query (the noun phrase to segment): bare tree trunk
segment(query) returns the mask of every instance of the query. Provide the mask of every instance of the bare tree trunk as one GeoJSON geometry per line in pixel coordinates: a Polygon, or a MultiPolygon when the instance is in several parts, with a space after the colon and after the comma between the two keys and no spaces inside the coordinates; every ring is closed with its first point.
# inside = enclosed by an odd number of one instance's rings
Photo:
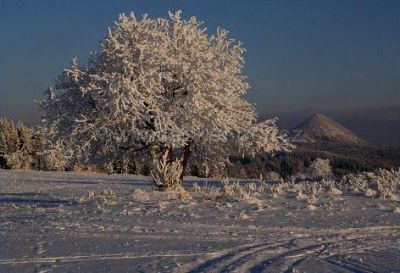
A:
{"type": "Polygon", "coordinates": [[[167,151],[168,155],[167,157],[167,161],[169,164],[173,162],[173,149],[171,147],[167,147],[167,151]]]}
{"type": "Polygon", "coordinates": [[[185,174],[185,170],[188,162],[189,157],[191,153],[190,148],[190,143],[188,142],[184,147],[182,163],[182,171],[180,177],[181,181],[183,181],[183,178],[185,174]]]}

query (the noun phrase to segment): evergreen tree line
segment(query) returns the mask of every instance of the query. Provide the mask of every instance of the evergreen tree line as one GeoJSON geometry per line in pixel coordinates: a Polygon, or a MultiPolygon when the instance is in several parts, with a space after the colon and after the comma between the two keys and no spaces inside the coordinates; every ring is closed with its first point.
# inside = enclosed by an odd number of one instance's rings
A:
{"type": "MultiPolygon", "coordinates": [[[[337,176],[341,176],[352,173],[367,172],[372,172],[378,169],[398,169],[400,165],[400,160],[394,161],[384,157],[388,156],[392,153],[383,154],[381,158],[377,159],[364,158],[355,156],[329,153],[325,151],[317,150],[307,150],[299,149],[289,153],[280,153],[270,156],[251,158],[244,158],[237,156],[231,158],[232,164],[228,165],[226,172],[232,177],[246,178],[257,178],[260,174],[266,178],[270,172],[278,173],[284,178],[306,173],[312,162],[319,158],[324,159],[328,159],[333,172],[337,176]]],[[[395,148],[399,153],[399,148],[395,148]]]]}
{"type": "Polygon", "coordinates": [[[15,122],[0,117],[0,167],[6,169],[20,169],[27,170],[32,169],[49,171],[56,170],[62,170],[62,168],[55,168],[56,164],[54,163],[58,156],[50,150],[46,150],[46,139],[44,131],[41,127],[30,128],[21,122],[13,123],[15,122]]]}

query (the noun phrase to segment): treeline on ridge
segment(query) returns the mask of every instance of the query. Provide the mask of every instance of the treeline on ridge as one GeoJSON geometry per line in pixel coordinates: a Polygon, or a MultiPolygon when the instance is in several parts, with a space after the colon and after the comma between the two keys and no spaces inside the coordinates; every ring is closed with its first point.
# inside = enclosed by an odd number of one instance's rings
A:
{"type": "MultiPolygon", "coordinates": [[[[400,164],[400,147],[368,146],[353,146],[330,143],[309,144],[304,143],[297,145],[296,150],[289,152],[281,152],[271,155],[260,155],[253,158],[232,154],[230,161],[225,168],[215,166],[206,170],[200,166],[188,165],[187,174],[200,177],[217,176],[225,176],[241,178],[252,178],[267,177],[269,173],[274,172],[285,178],[305,172],[312,162],[318,158],[329,159],[334,174],[341,176],[352,172],[371,171],[381,168],[386,169],[397,169],[400,164]]],[[[7,169],[30,169],[48,171],[69,171],[78,170],[102,172],[108,172],[100,166],[68,166],[63,158],[55,151],[46,149],[46,137],[43,129],[39,126],[31,128],[20,122],[15,123],[0,117],[0,168],[7,169]]],[[[119,173],[125,173],[149,175],[150,171],[150,164],[139,162],[133,158],[126,160],[118,160],[113,163],[114,170],[119,173]]]]}

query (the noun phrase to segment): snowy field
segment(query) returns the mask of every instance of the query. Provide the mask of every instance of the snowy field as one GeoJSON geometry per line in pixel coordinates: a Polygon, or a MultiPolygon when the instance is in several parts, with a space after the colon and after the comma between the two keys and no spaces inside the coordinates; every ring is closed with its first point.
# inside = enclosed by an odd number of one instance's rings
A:
{"type": "MultiPolygon", "coordinates": [[[[311,202],[288,195],[273,198],[268,195],[256,200],[242,200],[191,191],[194,179],[186,179],[184,185],[192,196],[191,200],[176,199],[171,194],[152,191],[148,178],[128,175],[108,175],[88,173],[19,171],[2,171],[0,173],[1,211],[0,236],[0,271],[5,273],[18,272],[231,272],[400,272],[400,221],[397,201],[373,199],[354,194],[337,195],[324,193],[311,202]]],[[[199,184],[217,185],[221,183],[203,180],[199,184]]]]}

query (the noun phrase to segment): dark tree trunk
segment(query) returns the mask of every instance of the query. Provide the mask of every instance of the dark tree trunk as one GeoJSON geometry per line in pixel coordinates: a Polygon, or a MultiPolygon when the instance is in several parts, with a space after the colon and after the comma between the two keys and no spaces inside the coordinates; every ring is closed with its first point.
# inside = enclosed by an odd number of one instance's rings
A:
{"type": "Polygon", "coordinates": [[[169,163],[169,164],[173,162],[173,149],[171,147],[167,147],[167,154],[168,152],[167,157],[167,163],[169,163]]]}
{"type": "Polygon", "coordinates": [[[184,147],[183,153],[182,166],[183,167],[182,170],[180,177],[181,181],[182,181],[185,174],[185,170],[187,166],[188,160],[191,153],[190,148],[190,143],[188,142],[184,147]]]}

